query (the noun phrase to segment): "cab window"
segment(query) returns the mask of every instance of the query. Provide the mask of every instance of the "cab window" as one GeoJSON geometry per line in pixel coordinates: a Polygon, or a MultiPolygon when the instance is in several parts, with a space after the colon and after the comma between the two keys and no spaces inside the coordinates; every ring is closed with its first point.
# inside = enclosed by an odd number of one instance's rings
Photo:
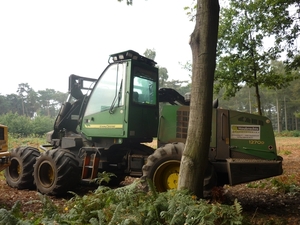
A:
{"type": "Polygon", "coordinates": [[[124,103],[124,86],[125,78],[124,80],[126,70],[126,66],[125,62],[120,64],[113,64],[103,73],[95,87],[91,95],[86,111],[85,116],[93,114],[99,112],[103,111],[112,110],[116,107],[122,106],[124,103]]]}
{"type": "Polygon", "coordinates": [[[156,88],[157,82],[152,78],[151,74],[152,75],[150,71],[144,71],[140,69],[136,69],[134,72],[133,83],[133,90],[132,99],[134,103],[140,104],[144,104],[155,105],[156,103],[156,98],[157,92],[156,94],[157,86],[156,88]]]}

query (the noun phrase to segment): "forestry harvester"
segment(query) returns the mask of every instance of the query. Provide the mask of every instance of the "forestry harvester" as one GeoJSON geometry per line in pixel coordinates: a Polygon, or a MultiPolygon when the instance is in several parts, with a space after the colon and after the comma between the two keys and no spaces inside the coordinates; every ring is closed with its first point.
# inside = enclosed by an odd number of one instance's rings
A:
{"type": "MultiPolygon", "coordinates": [[[[53,131],[47,133],[47,140],[49,144],[41,146],[41,151],[32,147],[22,147],[11,150],[11,164],[5,174],[8,185],[19,189],[34,188],[44,194],[58,195],[73,189],[82,182],[89,182],[98,177],[98,173],[105,171],[115,174],[120,182],[125,176],[150,178],[158,191],[164,191],[177,187],[180,163],[188,128],[189,114],[189,97],[185,98],[176,91],[168,88],[158,88],[159,79],[158,70],[154,61],[140,55],[136,52],[130,50],[109,56],[108,65],[98,79],[88,78],[70,74],[69,81],[69,97],[62,106],[55,122],[53,131]],[[157,137],[158,149],[150,147],[145,143],[150,143],[157,137]]],[[[205,190],[210,190],[213,186],[226,184],[233,185],[253,181],[282,174],[282,158],[277,155],[275,140],[271,122],[267,117],[237,111],[221,109],[214,103],[212,117],[212,125],[211,140],[209,151],[209,165],[206,172],[205,183],[205,190]]]]}
{"type": "Polygon", "coordinates": [[[1,125],[0,123],[0,171],[1,171],[7,168],[10,164],[10,153],[8,150],[8,130],[7,126],[1,125]]]}

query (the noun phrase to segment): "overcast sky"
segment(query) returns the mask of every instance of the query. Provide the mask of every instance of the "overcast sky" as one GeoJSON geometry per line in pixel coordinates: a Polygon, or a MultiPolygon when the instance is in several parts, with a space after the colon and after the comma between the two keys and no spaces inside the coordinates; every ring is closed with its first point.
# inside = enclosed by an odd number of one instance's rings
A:
{"type": "Polygon", "coordinates": [[[131,49],[143,54],[146,49],[155,49],[156,53],[155,61],[161,66],[168,69],[169,79],[178,79],[185,80],[189,79],[188,72],[182,69],[179,62],[184,63],[190,60],[192,56],[189,44],[189,37],[195,25],[189,21],[183,8],[190,5],[193,1],[173,0],[133,0],[133,6],[127,6],[125,2],[120,3],[116,0],[12,0],[6,1],[2,0],[0,4],[0,69],[1,84],[0,94],[4,95],[16,92],[20,83],[27,83],[36,91],[49,88],[64,92],[68,91],[68,78],[70,74],[74,74],[87,77],[98,78],[101,73],[106,66],[109,55],[115,53],[131,49]]]}

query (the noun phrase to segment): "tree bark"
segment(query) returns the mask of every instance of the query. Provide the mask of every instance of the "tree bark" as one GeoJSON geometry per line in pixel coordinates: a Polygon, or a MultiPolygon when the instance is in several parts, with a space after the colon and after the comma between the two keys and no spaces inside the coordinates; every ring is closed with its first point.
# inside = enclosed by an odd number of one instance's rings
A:
{"type": "Polygon", "coordinates": [[[191,37],[190,44],[192,52],[192,58],[193,62],[192,69],[191,99],[190,106],[190,113],[188,131],[188,135],[185,147],[181,161],[179,176],[179,182],[178,189],[187,189],[201,199],[203,196],[203,187],[204,175],[208,160],[208,156],[211,134],[213,90],[213,85],[216,62],[216,52],[218,31],[219,15],[219,11],[220,9],[218,0],[197,0],[197,10],[195,27],[191,37]]]}
{"type": "MultiPolygon", "coordinates": [[[[257,104],[258,111],[258,115],[262,115],[261,102],[259,90],[259,86],[257,82],[255,85],[255,93],[257,104]]],[[[256,80],[256,75],[255,78],[256,80]]]]}

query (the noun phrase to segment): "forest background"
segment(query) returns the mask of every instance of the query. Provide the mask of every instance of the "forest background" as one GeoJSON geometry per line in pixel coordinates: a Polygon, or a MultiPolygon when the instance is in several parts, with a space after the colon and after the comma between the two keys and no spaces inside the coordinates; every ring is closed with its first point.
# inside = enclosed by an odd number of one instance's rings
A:
{"type": "MultiPolygon", "coordinates": [[[[10,133],[16,133],[24,135],[33,134],[41,135],[48,131],[52,130],[54,122],[61,105],[66,101],[68,94],[52,89],[40,90],[36,91],[30,87],[29,83],[21,83],[17,88],[17,92],[7,95],[0,95],[0,123],[7,125],[10,133]]],[[[278,132],[295,130],[299,130],[300,94],[300,80],[296,79],[285,88],[277,91],[263,87],[260,92],[262,105],[263,115],[269,117],[273,123],[274,130],[278,132]]],[[[255,97],[254,89],[246,86],[236,93],[235,97],[227,99],[222,96],[222,89],[219,94],[215,94],[215,99],[219,98],[219,107],[251,113],[257,113],[257,109],[255,97]]],[[[188,81],[168,80],[167,68],[160,68],[160,87],[164,87],[173,88],[183,95],[190,91],[190,84],[188,81]]]]}
{"type": "MultiPolygon", "coordinates": [[[[68,91],[64,93],[53,89],[37,90],[32,89],[28,83],[22,83],[18,85],[16,93],[5,95],[0,95],[0,123],[8,126],[10,133],[26,136],[32,134],[39,135],[43,135],[47,132],[52,130],[55,119],[59,111],[61,106],[66,100],[68,96],[68,91]]],[[[263,115],[267,116],[272,121],[274,130],[277,132],[299,130],[300,106],[300,79],[295,79],[291,82],[289,82],[285,88],[278,90],[273,90],[263,86],[260,90],[260,96],[262,104],[263,115]]],[[[229,98],[224,95],[225,89],[221,89],[219,92],[214,94],[214,98],[218,99],[220,108],[235,110],[252,113],[257,113],[257,105],[255,95],[255,88],[245,85],[237,92],[235,96],[229,98]]],[[[168,72],[167,68],[159,67],[159,87],[173,88],[183,95],[190,92],[190,81],[168,80],[168,72]]],[[[145,55],[150,54],[147,48],[145,55]]],[[[154,50],[149,50],[151,52],[155,54],[154,50]]],[[[188,66],[189,64],[183,65],[188,66]]]]}
{"type": "MultiPolygon", "coordinates": [[[[5,95],[0,95],[0,123],[9,126],[9,133],[17,134],[23,136],[27,136],[32,134],[40,136],[53,129],[54,122],[62,104],[66,101],[68,94],[67,90],[65,93],[53,89],[37,90],[32,89],[28,83],[22,83],[18,85],[16,93],[5,95]]],[[[267,116],[272,121],[275,133],[280,133],[288,131],[296,131],[300,129],[299,121],[300,115],[300,79],[295,79],[284,88],[279,90],[275,90],[264,87],[260,88],[260,93],[263,115],[267,116]]],[[[225,90],[221,89],[219,92],[214,94],[214,98],[219,100],[219,108],[229,109],[252,113],[257,113],[257,106],[254,87],[249,87],[245,84],[236,94],[234,97],[228,98],[224,95],[225,90]]],[[[160,66],[159,71],[160,82],[159,87],[173,88],[183,95],[190,92],[190,81],[168,80],[168,69],[160,66]]],[[[292,136],[299,136],[300,132],[294,132],[292,136]]],[[[155,55],[155,51],[151,50],[155,55]]]]}
{"type": "MultiPolygon", "coordinates": [[[[299,101],[300,88],[299,71],[300,59],[297,41],[300,33],[299,20],[300,7],[298,2],[290,0],[285,2],[270,0],[268,5],[263,1],[247,1],[243,2],[229,1],[221,8],[220,17],[216,67],[214,89],[214,98],[219,100],[219,107],[234,110],[265,115],[271,120],[275,131],[279,133],[283,131],[298,131],[299,127],[300,109],[299,101]]],[[[9,126],[9,132],[25,136],[30,134],[41,135],[53,128],[54,121],[62,104],[66,101],[68,94],[67,86],[65,92],[61,92],[54,89],[34,90],[29,83],[20,83],[16,88],[16,93],[1,95],[0,89],[0,123],[9,126]]],[[[190,91],[190,80],[169,80],[168,69],[158,63],[159,73],[159,87],[173,88],[183,95],[190,91]]],[[[155,49],[146,49],[143,55],[155,60],[156,54],[155,49]]],[[[185,7],[188,16],[192,22],[195,14],[195,7],[185,7]]],[[[180,62],[181,66],[191,74],[192,62],[180,62]]]]}

